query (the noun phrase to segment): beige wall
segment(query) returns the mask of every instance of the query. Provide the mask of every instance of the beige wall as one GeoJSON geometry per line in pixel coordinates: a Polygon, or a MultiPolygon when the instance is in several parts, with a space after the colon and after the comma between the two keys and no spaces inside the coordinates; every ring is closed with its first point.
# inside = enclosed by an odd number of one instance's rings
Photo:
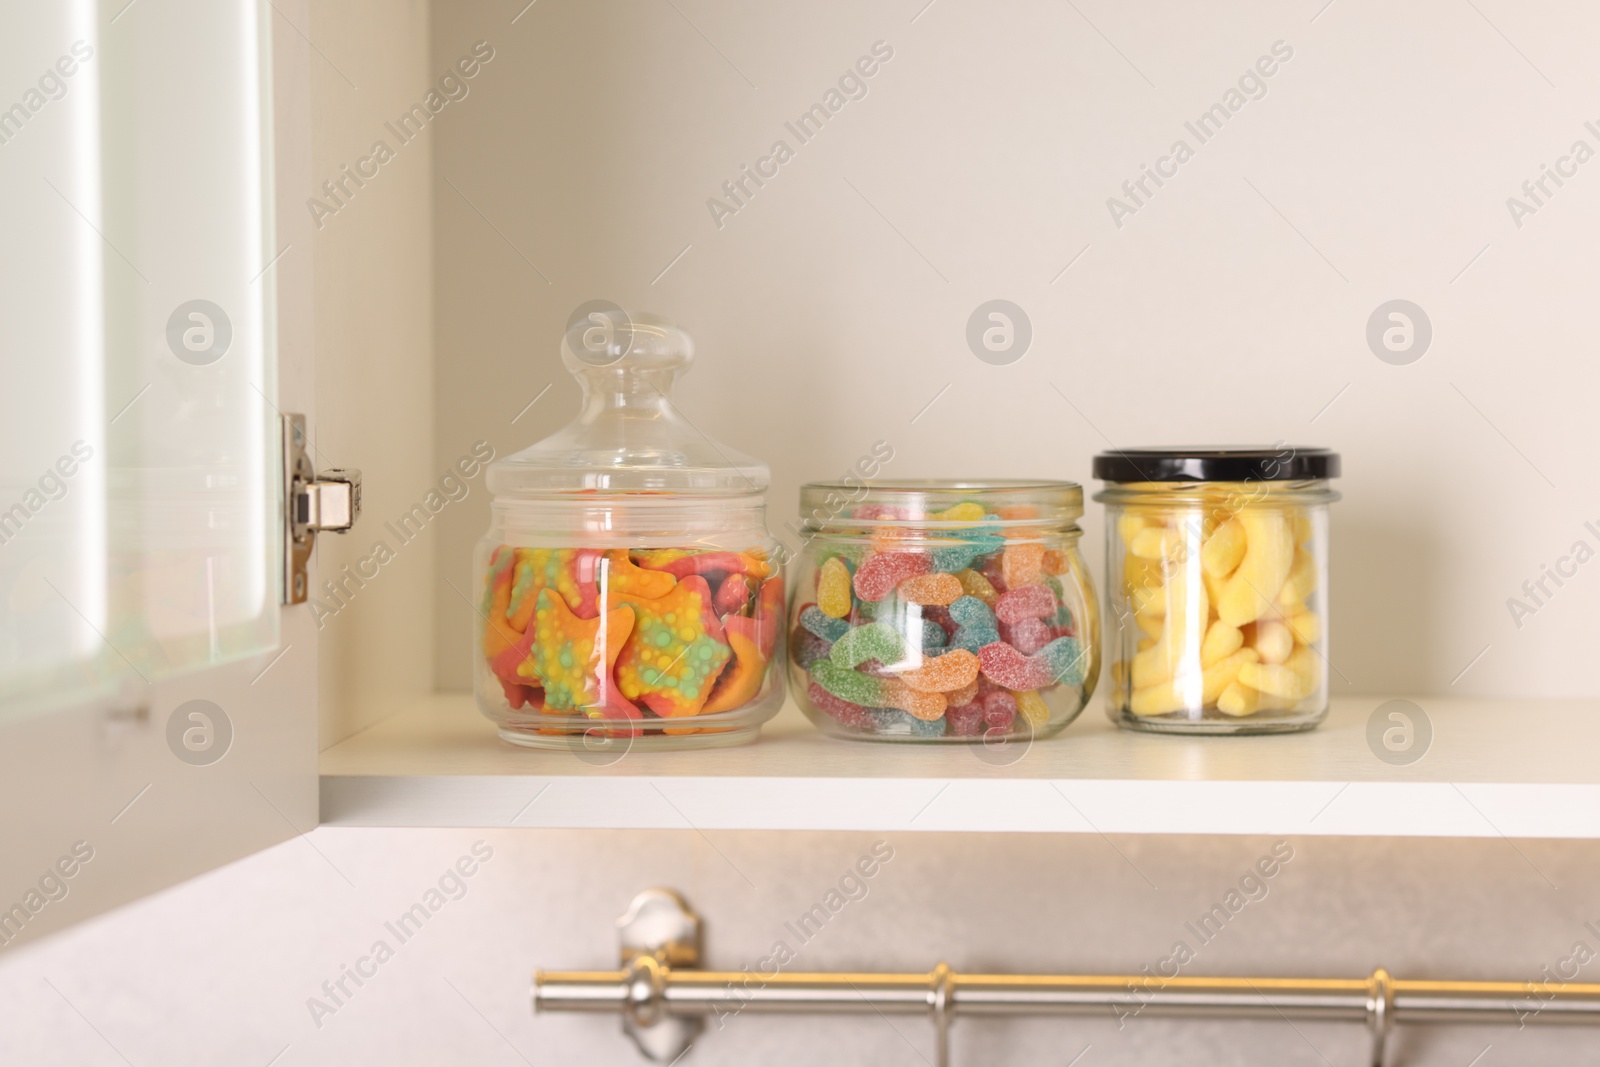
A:
{"type": "MultiPolygon", "coordinates": [[[[403,145],[385,127],[423,97],[429,79],[429,5],[419,1],[368,0],[354,4],[315,4],[310,26],[299,26],[315,46],[310,65],[315,99],[314,170],[316,181],[338,180],[382,139],[395,153],[362,188],[345,179],[351,194],[333,215],[321,214],[312,249],[317,277],[318,465],[357,467],[364,473],[364,514],[354,533],[320,538],[316,556],[318,597],[334,614],[320,618],[322,741],[324,747],[381,718],[417,692],[431,689],[434,630],[432,530],[406,545],[383,526],[423,498],[429,487],[434,419],[432,368],[433,282],[431,168],[435,131],[430,128],[403,145]],[[377,577],[352,590],[343,608],[319,586],[369,557],[379,539],[394,550],[394,558],[378,567],[377,577]]],[[[309,47],[278,15],[280,47],[309,47]]],[[[307,188],[299,197],[335,206],[319,189],[307,188]]]]}
{"type": "MultiPolygon", "coordinates": [[[[1518,631],[1505,601],[1572,546],[1600,516],[1600,472],[1581,445],[1597,389],[1590,253],[1600,214],[1600,164],[1588,165],[1518,230],[1504,201],[1587,132],[1600,17],[1566,6],[1336,3],[1311,22],[1323,3],[989,4],[897,3],[539,2],[513,26],[514,0],[463,0],[435,8],[434,67],[478,37],[493,41],[498,57],[436,141],[436,178],[450,177],[549,280],[548,285],[441,180],[435,183],[438,358],[436,467],[482,433],[508,451],[552,431],[570,415],[577,393],[556,361],[555,340],[570,309],[596,296],[672,315],[696,335],[702,356],[682,388],[681,408],[704,431],[772,463],[774,519],[793,517],[799,482],[840,474],[878,437],[897,448],[885,475],[1087,476],[1090,455],[1115,445],[1286,440],[1338,447],[1348,470],[1334,514],[1334,691],[1600,696],[1586,650],[1600,626],[1600,563],[1588,566],[1518,631]],[[850,103],[719,231],[705,201],[775,140],[880,38],[896,50],[861,100],[850,103]],[[1161,154],[1278,39],[1295,51],[1252,100],[1119,230],[1105,201],[1161,154]],[[980,364],[962,337],[971,310],[996,296],[1022,305],[1036,329],[1032,350],[1012,367],[980,364]],[[1411,367],[1380,363],[1363,339],[1369,314],[1394,297],[1419,302],[1436,328],[1431,350],[1411,367]],[[550,381],[556,387],[513,427],[508,420],[550,381]],[[947,382],[953,386],[920,420],[910,421],[947,382]]],[[[445,516],[438,542],[438,683],[467,686],[467,607],[441,583],[466,581],[470,548],[487,515],[480,500],[445,516]]],[[[1100,569],[1098,506],[1091,504],[1086,544],[1100,569]]]]}

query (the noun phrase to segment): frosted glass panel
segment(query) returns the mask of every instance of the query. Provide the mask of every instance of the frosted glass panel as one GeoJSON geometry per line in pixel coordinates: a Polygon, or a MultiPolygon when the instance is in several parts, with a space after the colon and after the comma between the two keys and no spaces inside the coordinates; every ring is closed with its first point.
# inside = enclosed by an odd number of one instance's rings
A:
{"type": "Polygon", "coordinates": [[[0,153],[0,194],[9,208],[5,239],[0,245],[0,314],[5,374],[0,439],[0,694],[12,704],[75,698],[262,651],[276,643],[278,563],[271,268],[267,130],[263,4],[209,0],[109,0],[103,5],[79,1],[0,8],[0,153]]]}

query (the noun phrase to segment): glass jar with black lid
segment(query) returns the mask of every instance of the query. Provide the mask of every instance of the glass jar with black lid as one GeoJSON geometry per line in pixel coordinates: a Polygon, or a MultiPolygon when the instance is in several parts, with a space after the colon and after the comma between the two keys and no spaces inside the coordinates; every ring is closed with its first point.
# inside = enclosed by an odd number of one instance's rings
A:
{"type": "Polygon", "coordinates": [[[1315,728],[1328,711],[1328,505],[1338,498],[1329,481],[1340,474],[1339,455],[1326,449],[1281,445],[1264,447],[1119,449],[1096,456],[1092,473],[1107,484],[1095,498],[1106,505],[1108,713],[1120,726],[1147,731],[1228,734],[1287,732],[1315,728]]]}

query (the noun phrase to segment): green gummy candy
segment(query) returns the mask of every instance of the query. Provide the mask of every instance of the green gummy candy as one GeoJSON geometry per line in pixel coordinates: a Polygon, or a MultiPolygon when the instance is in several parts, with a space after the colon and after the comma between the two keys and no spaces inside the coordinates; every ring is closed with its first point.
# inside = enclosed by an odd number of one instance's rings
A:
{"type": "MultiPolygon", "coordinates": [[[[843,668],[854,668],[869,660],[875,659],[885,664],[895,663],[905,658],[905,642],[900,632],[886,623],[876,622],[851,629],[835,642],[830,654],[833,664],[843,668]]],[[[855,701],[862,704],[871,702],[855,701]]]]}
{"type": "Polygon", "coordinates": [[[855,605],[857,612],[864,617],[875,619],[895,616],[901,609],[900,603],[892,594],[880,601],[875,602],[857,599],[855,605]]]}
{"type": "Polygon", "coordinates": [[[879,679],[839,665],[827,659],[820,659],[813,663],[809,670],[810,678],[828,692],[844,700],[863,706],[875,706],[882,703],[883,687],[879,679]]]}

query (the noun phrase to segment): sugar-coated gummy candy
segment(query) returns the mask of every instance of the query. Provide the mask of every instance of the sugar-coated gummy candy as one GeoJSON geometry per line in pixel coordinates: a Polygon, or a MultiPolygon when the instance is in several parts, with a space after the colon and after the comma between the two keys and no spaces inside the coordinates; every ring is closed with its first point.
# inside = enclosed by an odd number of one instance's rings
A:
{"type": "Polygon", "coordinates": [[[851,629],[834,642],[830,657],[833,663],[843,668],[854,668],[866,661],[875,659],[884,664],[894,664],[905,658],[906,652],[904,640],[900,631],[887,623],[875,622],[851,629]]]}
{"type": "Polygon", "coordinates": [[[948,609],[952,619],[957,623],[957,629],[950,639],[948,647],[977,652],[984,646],[1000,639],[993,611],[979,599],[965,595],[953,602],[948,609]]]}
{"type": "Polygon", "coordinates": [[[1008,590],[1009,586],[1003,573],[998,559],[991,559],[982,566],[975,568],[989,584],[997,596],[1008,590]]]}
{"type": "Polygon", "coordinates": [[[1057,608],[1056,596],[1048,585],[1042,584],[1017,587],[1013,583],[1013,588],[998,597],[993,610],[997,619],[1004,623],[1013,623],[1026,619],[1043,619],[1053,614],[1057,608]]]}
{"type": "Polygon", "coordinates": [[[1047,725],[1050,718],[1050,709],[1040,693],[1036,689],[1015,693],[1019,714],[1036,730],[1047,725]]]}
{"type": "Polygon", "coordinates": [[[964,501],[934,514],[930,518],[942,522],[976,522],[986,517],[982,505],[974,501],[964,501]]]}
{"type": "Polygon", "coordinates": [[[901,612],[902,604],[892,594],[880,601],[856,600],[855,608],[850,621],[855,624],[863,620],[886,619],[894,617],[901,612]]]}
{"type": "Polygon", "coordinates": [[[1013,543],[1005,546],[1001,559],[1001,572],[1008,590],[1016,589],[1022,586],[1034,584],[1041,581],[1044,549],[1042,545],[1035,543],[1019,544],[1013,543]]]}
{"type": "Polygon", "coordinates": [[[813,663],[820,659],[828,658],[831,648],[831,643],[819,637],[802,626],[796,626],[791,632],[789,640],[789,651],[791,659],[803,670],[808,670],[813,663]]]}
{"type": "Polygon", "coordinates": [[[1082,683],[1084,671],[1082,648],[1076,638],[1064,637],[1051,642],[1031,657],[1002,641],[983,646],[978,652],[983,675],[996,684],[1012,690],[1020,691],[1041,688],[1058,683],[1076,685],[1082,683]]]}
{"type": "Polygon", "coordinates": [[[904,601],[922,606],[945,606],[964,594],[963,585],[952,573],[930,573],[912,577],[900,583],[896,590],[897,595],[904,601]]]}
{"type": "Polygon", "coordinates": [[[814,635],[831,644],[848,632],[851,626],[844,620],[832,617],[824,613],[815,605],[809,605],[801,611],[799,619],[801,626],[814,635]]]}
{"type": "Polygon", "coordinates": [[[872,728],[873,721],[868,708],[837,697],[820,686],[813,680],[808,683],[807,696],[812,705],[835,719],[844,725],[862,729],[872,728]]]}
{"type": "Polygon", "coordinates": [[[1055,630],[1040,618],[1023,618],[1013,622],[1001,622],[1000,627],[1001,639],[1026,655],[1032,655],[1044,647],[1056,637],[1055,630]]]}
{"type": "Polygon", "coordinates": [[[1071,563],[1070,558],[1066,552],[1056,548],[1046,548],[1042,560],[1042,569],[1047,576],[1054,576],[1068,574],[1071,570],[1071,563]]]}
{"type": "Polygon", "coordinates": [[[851,613],[851,576],[847,567],[841,559],[834,557],[824,562],[819,570],[817,585],[817,606],[825,614],[835,619],[843,619],[851,613]]]}
{"type": "Polygon", "coordinates": [[[964,593],[977,598],[992,608],[997,602],[999,594],[987,578],[979,572],[968,568],[955,573],[962,586],[964,593]]]}
{"type": "Polygon", "coordinates": [[[931,720],[943,717],[948,702],[942,693],[924,692],[914,689],[900,678],[887,678],[882,680],[881,705],[899,708],[920,719],[931,720]]]}
{"type": "Polygon", "coordinates": [[[1046,584],[1054,593],[1057,603],[1056,611],[1045,620],[1058,631],[1057,636],[1075,635],[1076,624],[1071,611],[1067,604],[1067,596],[1064,584],[1060,578],[1052,575],[1046,578],[1046,584]]]}
{"type": "Polygon", "coordinates": [[[865,707],[880,707],[884,705],[884,682],[877,678],[836,664],[829,659],[814,661],[809,670],[809,676],[812,681],[837,697],[865,707]]]}
{"type": "Polygon", "coordinates": [[[1018,715],[1018,705],[1015,695],[1003,689],[995,689],[982,693],[978,698],[978,703],[982,706],[985,723],[992,729],[1009,729],[1018,715]]]}
{"type": "Polygon", "coordinates": [[[925,659],[920,667],[901,673],[899,678],[913,689],[925,692],[946,693],[961,689],[977,680],[979,672],[979,659],[977,655],[964,649],[954,649],[937,656],[925,659]]]}
{"type": "Polygon", "coordinates": [[[961,533],[961,539],[937,546],[930,551],[933,569],[939,572],[954,573],[970,568],[980,558],[1000,551],[1004,544],[1004,538],[983,528],[961,533]]]}
{"type": "Polygon", "coordinates": [[[883,600],[897,585],[906,580],[929,572],[931,564],[928,554],[920,552],[883,552],[868,556],[857,569],[853,581],[854,592],[864,601],[875,602],[883,600]]]}
{"type": "Polygon", "coordinates": [[[921,615],[924,621],[936,624],[943,632],[945,637],[938,642],[942,645],[946,643],[949,635],[955,632],[958,625],[948,612],[947,608],[938,606],[926,606],[921,609],[921,615]]]}
{"type": "Polygon", "coordinates": [[[975,700],[980,691],[980,686],[982,679],[980,674],[973,682],[956,690],[951,691],[946,694],[947,704],[953,707],[967,704],[975,700]]]}
{"type": "Polygon", "coordinates": [[[983,709],[978,703],[969,703],[959,706],[952,706],[947,709],[945,717],[948,724],[949,733],[955,736],[976,736],[981,734],[984,728],[983,709]]]}
{"type": "Polygon", "coordinates": [[[942,626],[932,619],[924,618],[920,620],[921,636],[921,649],[925,651],[942,649],[948,644],[948,635],[942,626]]]}

